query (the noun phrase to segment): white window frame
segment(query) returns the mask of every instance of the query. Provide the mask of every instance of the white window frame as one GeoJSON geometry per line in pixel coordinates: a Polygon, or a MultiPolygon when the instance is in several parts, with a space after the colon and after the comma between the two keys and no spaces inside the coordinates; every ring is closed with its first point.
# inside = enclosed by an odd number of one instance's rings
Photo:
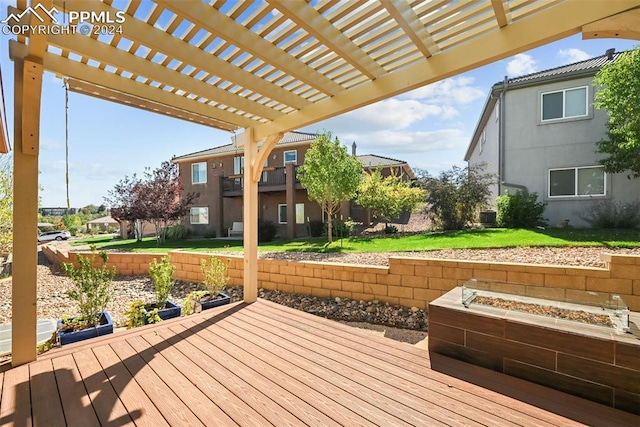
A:
{"type": "Polygon", "coordinates": [[[596,197],[603,197],[607,195],[607,174],[604,170],[604,166],[600,165],[593,165],[589,166],[556,168],[550,168],[548,171],[547,181],[548,181],[547,197],[550,199],[575,198],[596,197]],[[578,171],[581,169],[593,169],[595,168],[599,168],[603,170],[603,193],[599,194],[578,194],[579,183],[578,178],[579,178],[578,171]],[[551,196],[551,172],[556,171],[564,171],[567,170],[574,170],[574,195],[559,195],[551,196]]]}
{"type": "Polygon", "coordinates": [[[288,163],[298,164],[297,163],[297,150],[288,150],[283,152],[283,165],[287,166],[285,165],[288,163]],[[292,160],[286,160],[288,152],[289,153],[293,153],[294,155],[294,159],[292,160]]]}
{"type": "MultiPolygon", "coordinates": [[[[191,207],[190,210],[189,214],[190,224],[199,225],[205,224],[209,224],[209,212],[208,207],[191,207]],[[205,222],[193,222],[194,213],[192,212],[196,209],[198,209],[198,210],[202,209],[206,210],[206,215],[207,221],[205,222]]],[[[199,219],[201,215],[202,214],[197,213],[199,219]]]]}
{"type": "Polygon", "coordinates": [[[207,182],[207,162],[200,162],[196,163],[192,163],[191,165],[192,185],[199,184],[206,184],[207,182]],[[204,181],[200,181],[196,182],[194,179],[194,168],[195,166],[199,166],[204,168],[204,181]]]}
{"type": "Polygon", "coordinates": [[[243,174],[244,166],[245,166],[244,161],[244,156],[234,156],[234,161],[233,159],[234,167],[234,175],[236,175],[243,174]]]}
{"type": "Polygon", "coordinates": [[[581,86],[572,87],[564,89],[542,92],[540,95],[540,119],[542,123],[547,123],[556,121],[574,119],[588,117],[589,115],[589,86],[585,85],[581,86]],[[581,115],[571,116],[566,116],[566,92],[578,89],[585,89],[585,114],[581,115]],[[562,117],[555,118],[549,119],[544,119],[544,95],[554,94],[555,93],[563,93],[562,106],[562,117]]]}
{"type": "MultiPolygon", "coordinates": [[[[305,224],[304,215],[304,210],[305,208],[304,203],[296,203],[295,217],[296,224],[305,224]]],[[[287,224],[287,221],[282,222],[280,213],[283,206],[286,213],[287,205],[285,204],[278,204],[278,224],[287,224]]]]}

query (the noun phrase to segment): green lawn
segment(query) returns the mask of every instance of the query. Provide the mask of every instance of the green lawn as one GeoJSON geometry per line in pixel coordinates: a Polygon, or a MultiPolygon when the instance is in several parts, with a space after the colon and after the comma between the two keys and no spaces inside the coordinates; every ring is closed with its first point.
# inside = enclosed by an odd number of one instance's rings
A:
{"type": "MultiPolygon", "coordinates": [[[[560,229],[539,230],[507,229],[486,229],[422,234],[402,237],[361,238],[357,237],[338,240],[327,246],[325,238],[310,238],[264,243],[259,245],[259,251],[300,252],[378,252],[421,251],[454,248],[493,248],[527,246],[592,246],[615,247],[640,247],[640,230],[560,229]]],[[[242,241],[216,239],[169,241],[162,247],[158,247],[154,238],[145,238],[141,243],[130,240],[113,240],[109,237],[97,237],[71,242],[72,245],[95,244],[98,248],[115,250],[139,252],[167,252],[174,249],[182,249],[192,251],[222,250],[237,251],[242,250],[242,241]]]]}

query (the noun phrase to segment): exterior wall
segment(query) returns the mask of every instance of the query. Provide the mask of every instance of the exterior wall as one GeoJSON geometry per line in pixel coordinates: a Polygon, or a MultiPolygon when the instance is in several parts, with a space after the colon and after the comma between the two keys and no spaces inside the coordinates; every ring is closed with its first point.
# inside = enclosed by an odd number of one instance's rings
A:
{"type": "MultiPolygon", "coordinates": [[[[468,161],[468,166],[474,166],[482,164],[486,164],[484,172],[492,174],[497,178],[499,175],[499,130],[500,124],[499,115],[500,101],[496,102],[489,118],[483,130],[484,134],[484,145],[481,138],[477,143],[468,161]]],[[[495,209],[495,199],[499,194],[499,187],[497,182],[490,186],[491,195],[490,198],[492,206],[495,209]]]]}
{"type": "MultiPolygon", "coordinates": [[[[258,206],[260,212],[259,219],[266,221],[271,221],[277,228],[277,237],[286,237],[286,228],[287,224],[279,224],[278,217],[278,204],[286,204],[286,196],[285,192],[260,192],[258,196],[259,200],[258,206]]],[[[309,236],[308,225],[308,221],[322,220],[322,212],[318,202],[310,201],[305,190],[296,190],[295,195],[295,200],[296,204],[300,203],[304,204],[304,224],[296,224],[296,236],[301,237],[309,236]]]]}
{"type": "Polygon", "coordinates": [[[595,144],[606,136],[607,114],[592,107],[594,90],[591,77],[561,82],[557,82],[525,88],[507,90],[505,97],[505,135],[504,146],[505,166],[503,181],[510,183],[525,185],[530,192],[537,192],[540,199],[548,204],[545,213],[551,226],[561,224],[565,219],[569,219],[572,226],[588,226],[576,213],[587,208],[595,201],[601,200],[614,201],[628,201],[636,199],[640,193],[640,180],[627,180],[625,174],[607,175],[606,196],[554,198],[548,198],[548,172],[550,168],[556,168],[598,165],[598,160],[602,156],[595,154],[595,144]],[[586,118],[559,120],[547,123],[541,123],[541,94],[544,92],[575,87],[588,85],[588,103],[589,113],[586,118]]]}
{"type": "MultiPolygon", "coordinates": [[[[630,256],[602,254],[607,268],[596,268],[471,261],[443,260],[405,257],[389,257],[389,266],[369,266],[305,261],[301,262],[258,259],[258,287],[323,297],[352,298],[358,300],[378,300],[411,307],[426,308],[430,302],[472,278],[501,281],[541,286],[545,288],[564,290],[569,293],[573,290],[618,293],[632,311],[640,311],[640,256],[630,256]]],[[[200,259],[212,255],[196,252],[170,251],[169,256],[175,267],[174,279],[201,281],[200,259]]],[[[148,274],[148,265],[152,258],[161,258],[163,254],[110,253],[109,265],[115,265],[119,274],[148,274]]],[[[243,257],[236,255],[215,255],[224,260],[230,260],[229,269],[230,285],[242,287],[243,267],[243,257]]],[[[43,251],[50,260],[58,263],[55,247],[43,251]]],[[[78,254],[70,252],[69,259],[73,262],[78,254]]]]}

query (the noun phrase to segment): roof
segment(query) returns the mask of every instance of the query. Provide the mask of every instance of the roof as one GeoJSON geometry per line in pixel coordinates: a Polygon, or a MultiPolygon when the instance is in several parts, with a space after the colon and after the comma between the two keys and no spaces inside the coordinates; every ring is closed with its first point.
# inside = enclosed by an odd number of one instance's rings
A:
{"type": "Polygon", "coordinates": [[[103,217],[97,218],[87,222],[87,224],[95,224],[114,223],[119,223],[119,222],[110,216],[105,216],[103,217]]]}
{"type": "Polygon", "coordinates": [[[410,178],[414,178],[414,174],[412,169],[406,161],[391,158],[372,154],[365,154],[363,155],[358,155],[356,156],[362,163],[365,169],[372,169],[380,167],[382,168],[387,167],[398,166],[402,167],[404,171],[410,178]]]}
{"type": "Polygon", "coordinates": [[[568,80],[590,76],[594,76],[604,65],[615,62],[619,58],[627,51],[615,52],[610,55],[606,54],[585,60],[529,74],[515,77],[504,80],[493,85],[485,103],[480,117],[465,155],[464,160],[468,161],[476,146],[481,133],[485,126],[498,100],[500,94],[509,90],[561,81],[568,80]]]}
{"type": "MultiPolygon", "coordinates": [[[[233,143],[223,145],[200,151],[175,157],[171,160],[176,163],[188,160],[201,159],[226,155],[230,153],[242,153],[243,151],[242,147],[238,147],[233,143]]],[[[293,131],[291,132],[287,132],[283,137],[276,145],[276,147],[296,144],[304,142],[311,142],[316,139],[317,134],[303,132],[293,131]]]]}

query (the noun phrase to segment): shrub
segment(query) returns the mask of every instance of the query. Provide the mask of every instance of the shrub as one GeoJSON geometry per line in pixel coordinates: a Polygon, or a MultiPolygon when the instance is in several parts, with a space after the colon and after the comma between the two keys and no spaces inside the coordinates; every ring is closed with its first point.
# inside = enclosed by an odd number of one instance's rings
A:
{"type": "Polygon", "coordinates": [[[323,234],[324,228],[324,224],[322,221],[318,220],[311,220],[313,221],[309,221],[309,232],[312,238],[313,237],[319,237],[323,234]]]}
{"type": "Polygon", "coordinates": [[[621,202],[603,201],[593,204],[587,208],[577,213],[578,216],[593,227],[598,228],[637,228],[640,224],[640,199],[630,202],[623,203],[621,202]]]}
{"type": "Polygon", "coordinates": [[[166,239],[171,240],[184,240],[189,236],[190,230],[186,225],[182,224],[175,224],[168,228],[166,232],[166,239]]]}
{"type": "Polygon", "coordinates": [[[384,234],[397,234],[398,232],[398,230],[396,226],[392,225],[386,225],[384,229],[384,234]]]}
{"type": "Polygon", "coordinates": [[[498,227],[513,228],[532,228],[547,225],[543,215],[547,203],[537,202],[538,193],[529,193],[526,191],[518,190],[515,194],[506,193],[500,196],[496,200],[498,209],[496,223],[498,227]]]}
{"type": "Polygon", "coordinates": [[[216,232],[214,229],[210,229],[205,233],[203,237],[206,238],[215,238],[217,237],[216,232]]]}
{"type": "MultiPolygon", "coordinates": [[[[344,221],[340,219],[332,219],[332,233],[334,237],[340,238],[349,237],[353,229],[353,221],[349,220],[344,221]]],[[[323,231],[325,235],[327,232],[328,226],[325,222],[323,231]]]]}
{"type": "Polygon", "coordinates": [[[427,175],[421,178],[422,185],[427,191],[425,214],[438,227],[445,230],[456,230],[465,228],[473,222],[479,209],[486,205],[491,192],[488,187],[496,180],[492,174],[482,173],[484,165],[475,165],[464,169],[456,166],[449,170],[443,172],[436,178],[427,175]]]}
{"type": "Polygon", "coordinates": [[[158,314],[159,310],[155,308],[149,311],[146,308],[146,306],[142,300],[133,301],[129,306],[129,310],[124,313],[128,320],[127,329],[133,328],[162,321],[158,314]]]}
{"type": "Polygon", "coordinates": [[[184,301],[183,314],[186,316],[194,313],[199,305],[198,302],[202,300],[203,297],[210,295],[208,291],[198,290],[200,291],[193,291],[189,293],[186,297],[184,301]]]}
{"type": "Polygon", "coordinates": [[[277,230],[275,224],[271,221],[258,221],[258,242],[269,242],[273,240],[276,234],[277,230]]]}
{"type": "Polygon", "coordinates": [[[116,268],[107,268],[108,255],[104,250],[97,254],[95,246],[92,246],[90,256],[86,257],[82,255],[78,255],[78,268],[70,263],[62,263],[62,269],[65,273],[73,281],[73,288],[68,291],[68,296],[79,304],[80,318],[86,327],[93,327],[98,325],[102,314],[105,310],[111,296],[110,292],[112,280],[116,273],[116,268]],[[98,259],[102,261],[100,267],[96,266],[98,259]]]}
{"type": "MultiPolygon", "coordinates": [[[[220,291],[224,289],[228,281],[227,270],[227,265],[217,258],[218,257],[211,256],[208,263],[206,259],[201,259],[201,267],[204,277],[203,283],[206,289],[210,294],[212,296],[217,296],[220,291]]],[[[228,259],[227,264],[231,261],[228,259]]]]}
{"type": "Polygon", "coordinates": [[[159,309],[165,309],[166,303],[173,288],[174,284],[172,277],[174,270],[174,266],[171,264],[168,256],[164,256],[159,264],[155,258],[154,258],[150,264],[149,269],[149,274],[153,283],[157,305],[159,309]]]}

